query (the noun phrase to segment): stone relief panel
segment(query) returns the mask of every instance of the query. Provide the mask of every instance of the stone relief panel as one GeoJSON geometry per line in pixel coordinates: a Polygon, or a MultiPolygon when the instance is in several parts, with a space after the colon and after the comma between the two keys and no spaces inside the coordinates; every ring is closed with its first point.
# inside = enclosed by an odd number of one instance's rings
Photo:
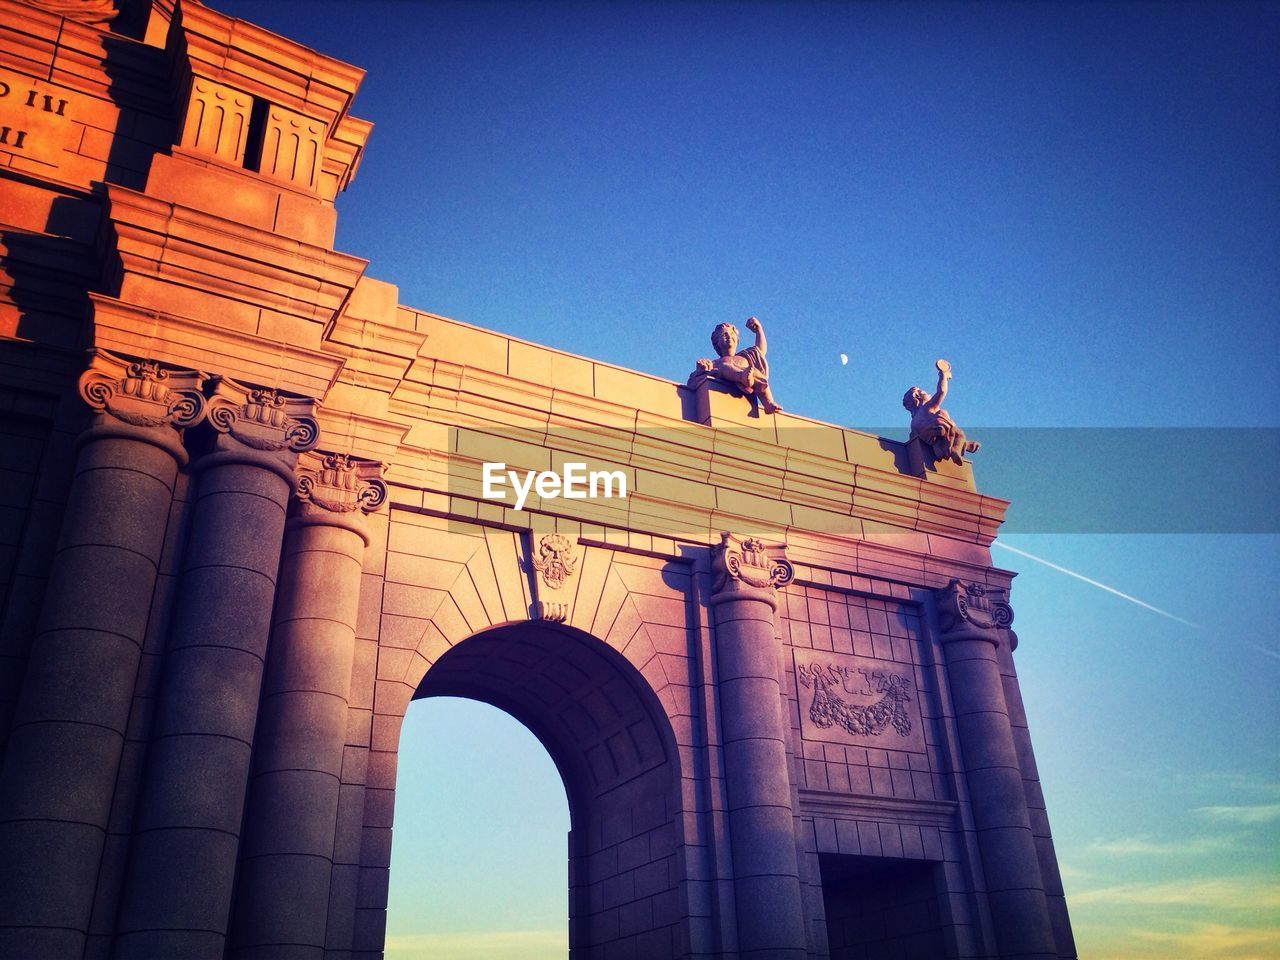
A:
{"type": "Polygon", "coordinates": [[[912,669],[910,665],[869,658],[814,651],[794,651],[802,736],[806,739],[922,753],[926,748],[912,669]]]}
{"type": "Polygon", "coordinates": [[[790,650],[787,657],[792,730],[803,767],[802,786],[811,790],[907,800],[951,800],[945,757],[936,747],[937,670],[931,645],[923,640],[919,608],[891,594],[895,585],[870,582],[866,594],[795,583],[786,591],[781,626],[790,650]]]}

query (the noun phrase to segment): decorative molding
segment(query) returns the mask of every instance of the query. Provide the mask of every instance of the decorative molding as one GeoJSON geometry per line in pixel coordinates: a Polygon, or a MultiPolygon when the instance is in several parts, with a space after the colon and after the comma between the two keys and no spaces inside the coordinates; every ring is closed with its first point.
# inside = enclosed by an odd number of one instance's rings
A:
{"type": "Polygon", "coordinates": [[[574,554],[574,543],[563,534],[553,533],[543,535],[539,540],[536,554],[531,560],[533,568],[541,575],[543,583],[550,589],[557,590],[563,587],[569,577],[573,574],[578,559],[574,554]]]}
{"type": "Polygon", "coordinates": [[[380,508],[387,498],[387,486],[381,478],[382,465],[374,461],[358,460],[342,453],[305,452],[301,456],[298,463],[295,493],[299,501],[334,514],[368,514],[380,508]]]}
{"type": "Polygon", "coordinates": [[[262,174],[314,193],[317,188],[326,137],[325,123],[319,120],[270,103],[267,110],[258,169],[262,174]]]}
{"type": "Polygon", "coordinates": [[[186,113],[179,145],[239,166],[244,162],[253,98],[245,92],[201,76],[193,76],[186,113]]]}
{"type": "Polygon", "coordinates": [[[776,591],[792,582],[795,577],[794,567],[785,556],[786,544],[777,543],[771,544],[754,537],[742,538],[728,531],[721,533],[721,544],[713,548],[712,567],[713,580],[711,604],[737,599],[760,599],[776,607],[776,591]]]}
{"type": "Polygon", "coordinates": [[[804,816],[819,816],[840,819],[854,819],[953,827],[956,820],[959,805],[954,801],[908,799],[879,796],[861,796],[829,791],[799,788],[799,815],[804,816]]]}
{"type": "Polygon", "coordinates": [[[115,19],[118,13],[114,0],[26,0],[30,5],[55,15],[86,24],[98,26],[106,25],[115,19]]]}
{"type": "Polygon", "coordinates": [[[148,427],[171,426],[178,431],[199,423],[206,413],[207,404],[201,390],[204,376],[195,371],[164,367],[155,360],[133,360],[98,349],[93,351],[89,367],[79,378],[79,391],[82,399],[92,408],[131,426],[148,427]]]}
{"type": "Polygon", "coordinates": [[[998,643],[1000,631],[1009,629],[1015,616],[1005,592],[974,583],[967,583],[953,578],[947,586],[934,592],[937,605],[943,642],[962,639],[983,639],[994,644],[998,643]]]}
{"type": "Polygon", "coordinates": [[[229,435],[252,449],[267,452],[291,451],[301,453],[314,449],[320,438],[320,430],[315,415],[315,400],[292,397],[273,389],[246,386],[226,378],[219,378],[209,403],[208,419],[211,426],[220,433],[229,435]]]}
{"type": "Polygon", "coordinates": [[[569,614],[569,604],[564,602],[550,602],[538,600],[532,606],[534,619],[543,620],[556,623],[563,623],[567,621],[569,614]]]}

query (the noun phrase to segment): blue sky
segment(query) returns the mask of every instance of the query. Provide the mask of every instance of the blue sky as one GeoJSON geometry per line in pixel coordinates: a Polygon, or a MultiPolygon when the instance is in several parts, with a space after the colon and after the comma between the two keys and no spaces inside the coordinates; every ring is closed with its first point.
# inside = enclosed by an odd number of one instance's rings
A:
{"type": "MultiPolygon", "coordinates": [[[[1276,530],[1274,486],[1280,341],[1280,8],[1273,4],[1085,3],[367,3],[214,1],[214,5],[369,70],[354,112],[376,124],[355,184],[339,201],[339,248],[361,256],[413,306],[682,381],[715,323],[758,315],[768,327],[774,392],[789,410],[821,420],[907,433],[901,394],[945,355],[957,370],[948,410],[979,440],[984,427],[1270,427],[1222,461],[1225,491],[1247,478],[1259,530],[1276,530]]],[[[1133,431],[1122,477],[1103,459],[1029,465],[1020,478],[1104,477],[1097,502],[1159,491],[1198,504],[1194,535],[1154,520],[1143,533],[1018,532],[1001,541],[1143,600],[1161,613],[999,548],[995,562],[1021,571],[1014,590],[1022,683],[1080,950],[1089,957],[1247,958],[1280,955],[1279,536],[1216,530],[1211,502],[1229,497],[1186,466],[1220,456],[1173,434],[1133,431]]],[[[528,732],[488,707],[439,701],[416,704],[405,727],[388,957],[563,957],[565,799],[550,762],[528,732]],[[541,931],[512,941],[491,931],[541,931]],[[476,830],[490,808],[496,828],[476,830]]],[[[985,476],[1009,476],[1006,434],[974,458],[980,488],[985,476]]]]}

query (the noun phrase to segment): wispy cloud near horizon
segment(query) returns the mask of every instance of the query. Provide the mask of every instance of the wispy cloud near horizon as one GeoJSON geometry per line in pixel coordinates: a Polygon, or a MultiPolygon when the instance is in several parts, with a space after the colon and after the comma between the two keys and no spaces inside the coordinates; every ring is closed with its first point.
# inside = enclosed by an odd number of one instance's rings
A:
{"type": "Polygon", "coordinates": [[[1121,856],[1194,856],[1223,851],[1237,847],[1241,839],[1233,835],[1218,836],[1198,836],[1169,841],[1154,840],[1146,836],[1124,837],[1112,839],[1097,839],[1089,844],[1088,849],[1093,852],[1121,856]]]}
{"type": "Polygon", "coordinates": [[[1219,911],[1280,911],[1280,890],[1274,875],[1253,875],[1129,883],[1078,891],[1071,895],[1072,904],[1096,904],[1110,906],[1139,905],[1149,907],[1191,907],[1219,911]]]}
{"type": "Polygon", "coordinates": [[[1280,819],[1280,802],[1270,804],[1236,805],[1217,805],[1203,806],[1196,809],[1197,813],[1218,822],[1248,825],[1258,825],[1280,819]]]}

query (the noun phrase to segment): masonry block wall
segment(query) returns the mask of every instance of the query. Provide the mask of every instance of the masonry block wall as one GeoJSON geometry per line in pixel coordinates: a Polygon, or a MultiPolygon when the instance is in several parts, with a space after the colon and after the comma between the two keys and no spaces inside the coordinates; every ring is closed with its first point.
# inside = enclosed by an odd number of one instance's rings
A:
{"type": "Polygon", "coordinates": [[[969,467],[929,466],[912,446],[788,414],[754,418],[741,398],[578,357],[401,304],[395,286],[367,275],[365,260],[334,249],[335,200],[355,174],[370,125],[350,114],[362,71],[191,0],[0,0],[0,752],[0,957],[381,957],[393,826],[400,726],[413,699],[449,694],[491,702],[528,726],[555,760],[569,797],[569,946],[573,958],[1072,957],[1075,952],[1013,661],[1011,574],[990,561],[1006,502],[976,491],[969,467]],[[542,471],[576,461],[626,476],[626,499],[495,501],[482,495],[484,462],[542,471]]]}

